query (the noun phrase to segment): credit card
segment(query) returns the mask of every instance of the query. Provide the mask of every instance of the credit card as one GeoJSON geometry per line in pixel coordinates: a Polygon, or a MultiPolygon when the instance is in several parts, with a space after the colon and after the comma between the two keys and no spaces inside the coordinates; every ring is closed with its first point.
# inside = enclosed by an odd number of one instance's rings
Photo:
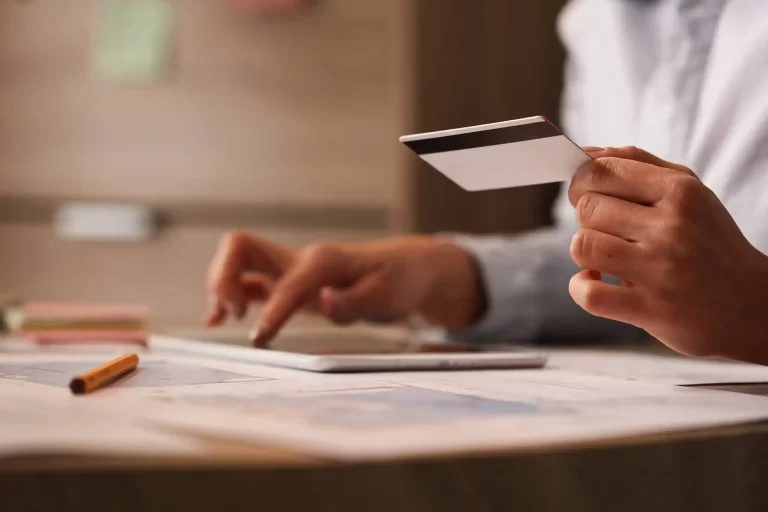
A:
{"type": "Polygon", "coordinates": [[[570,180],[579,167],[592,158],[542,115],[528,118],[455,129],[403,136],[399,140],[430,165],[464,189],[470,191],[490,190],[570,180]]]}

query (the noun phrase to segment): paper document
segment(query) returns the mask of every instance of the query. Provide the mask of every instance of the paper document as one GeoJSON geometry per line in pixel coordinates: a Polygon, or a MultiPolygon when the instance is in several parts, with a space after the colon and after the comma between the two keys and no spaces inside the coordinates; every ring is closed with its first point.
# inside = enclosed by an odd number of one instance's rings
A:
{"type": "MultiPolygon", "coordinates": [[[[89,430],[86,420],[82,438],[60,440],[55,429],[47,441],[40,427],[11,427],[14,441],[6,446],[24,446],[24,430],[34,435],[26,445],[48,447],[60,443],[97,450],[147,448],[155,438],[158,446],[173,448],[175,439],[156,438],[153,432],[126,432],[120,445],[113,429],[99,422],[109,417],[124,428],[140,425],[237,441],[274,444],[329,458],[352,460],[517,450],[525,448],[602,441],[619,438],[768,420],[768,398],[720,391],[686,388],[673,385],[562,369],[348,374],[321,374],[201,357],[160,354],[142,355],[137,373],[80,401],[66,390],[66,378],[108,356],[88,354],[8,354],[0,356],[0,396],[26,396],[60,405],[49,413],[62,416],[59,422],[76,421],[77,406],[98,417],[99,428],[89,430]]],[[[42,417],[38,422],[27,413],[28,425],[47,424],[42,417]]]]}
{"type": "Polygon", "coordinates": [[[602,375],[624,379],[676,385],[700,385],[762,383],[768,383],[768,366],[717,360],[686,357],[674,354],[658,355],[626,351],[619,351],[592,349],[556,349],[550,351],[549,367],[588,373],[592,375],[602,375]]]}
{"type": "Polygon", "coordinates": [[[198,455],[203,453],[202,447],[193,439],[161,432],[130,420],[90,406],[85,401],[73,402],[73,398],[66,395],[57,397],[40,395],[14,386],[12,395],[8,385],[1,387],[0,398],[0,458],[40,455],[117,455],[140,456],[175,456],[198,455]]]}
{"type": "MultiPolygon", "coordinates": [[[[259,376],[263,373],[272,374],[267,368],[259,368],[252,365],[232,365],[211,360],[198,360],[191,358],[155,355],[141,355],[138,368],[103,391],[110,392],[117,390],[137,388],[159,388],[181,386],[197,386],[207,384],[221,384],[236,382],[271,380],[271,377],[259,376]]],[[[45,388],[35,387],[39,393],[49,393],[64,390],[69,391],[69,381],[75,376],[117,357],[122,354],[64,354],[59,353],[42,355],[7,354],[0,357],[0,385],[7,386],[9,382],[44,385],[45,388]]]]}
{"type": "Polygon", "coordinates": [[[169,361],[161,357],[141,356],[140,368],[106,389],[87,396],[73,396],[68,385],[72,377],[116,357],[118,353],[84,354],[39,353],[35,354],[0,354],[0,458],[36,455],[98,455],[159,456],[202,455],[205,450],[195,438],[157,428],[141,416],[133,414],[130,408],[124,414],[122,402],[110,394],[114,389],[159,390],[172,386],[186,386],[187,390],[205,384],[265,379],[251,374],[229,372],[214,365],[201,365],[186,361],[169,361]],[[100,395],[110,402],[110,407],[104,407],[100,395]]]}
{"type": "Polygon", "coordinates": [[[768,419],[768,402],[766,398],[731,393],[635,383],[604,377],[592,377],[555,370],[527,371],[460,373],[448,375],[404,375],[392,380],[346,376],[330,379],[289,382],[271,381],[235,384],[217,389],[168,389],[158,404],[139,411],[155,421],[247,441],[269,441],[331,457],[356,460],[526,448],[567,443],[590,442],[632,436],[725,425],[768,419]]]}
{"type": "Polygon", "coordinates": [[[102,395],[104,408],[166,426],[248,442],[268,442],[331,458],[356,460],[526,448],[569,443],[592,442],[625,437],[743,423],[768,419],[768,398],[628,380],[553,369],[533,370],[324,375],[215,361],[217,368],[236,374],[251,371],[262,379],[236,380],[214,384],[168,386],[161,388],[116,388],[102,395]],[[119,394],[120,401],[105,398],[119,394]]]}

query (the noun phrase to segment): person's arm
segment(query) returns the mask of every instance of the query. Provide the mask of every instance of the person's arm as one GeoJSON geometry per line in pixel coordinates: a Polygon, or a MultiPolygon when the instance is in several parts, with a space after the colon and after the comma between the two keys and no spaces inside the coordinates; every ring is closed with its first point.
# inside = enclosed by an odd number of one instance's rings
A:
{"type": "Polygon", "coordinates": [[[428,236],[407,236],[359,244],[320,243],[297,249],[242,232],[232,232],[223,238],[209,269],[208,282],[209,303],[205,321],[211,327],[219,325],[230,316],[242,319],[251,303],[264,303],[260,317],[251,336],[254,344],[266,345],[300,308],[321,314],[336,323],[345,324],[357,321],[391,322],[417,315],[448,330],[460,330],[473,323],[483,314],[484,300],[477,266],[468,252],[460,247],[428,236]]]}
{"type": "Polygon", "coordinates": [[[450,333],[451,337],[458,340],[481,343],[591,342],[631,340],[646,336],[642,331],[630,325],[592,316],[576,305],[568,293],[568,281],[580,270],[570,257],[569,248],[573,231],[564,227],[545,229],[514,237],[475,237],[458,235],[449,237],[451,241],[467,250],[475,259],[482,281],[486,304],[484,314],[471,328],[450,333]]]}
{"type": "MultiPolygon", "coordinates": [[[[564,189],[554,207],[558,226],[516,236],[492,237],[453,236],[449,238],[473,255],[481,275],[487,301],[485,314],[473,327],[459,332],[453,332],[451,336],[461,340],[477,342],[515,342],[582,341],[587,342],[630,340],[646,336],[642,331],[631,326],[591,316],[579,308],[568,295],[568,281],[579,269],[569,255],[570,240],[577,227],[564,189]]],[[[573,140],[583,143],[589,142],[588,123],[591,117],[584,107],[585,85],[575,56],[568,56],[565,68],[565,82],[561,100],[561,123],[564,130],[573,140]]],[[[570,19],[575,14],[567,7],[560,19],[559,32],[567,47],[572,45],[569,35],[575,27],[582,26],[584,22],[570,19]]]]}

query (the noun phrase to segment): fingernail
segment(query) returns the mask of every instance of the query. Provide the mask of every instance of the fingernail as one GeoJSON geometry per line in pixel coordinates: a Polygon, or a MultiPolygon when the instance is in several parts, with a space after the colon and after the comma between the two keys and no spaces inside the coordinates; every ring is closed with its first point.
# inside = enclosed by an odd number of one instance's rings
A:
{"type": "Polygon", "coordinates": [[[268,338],[268,331],[263,325],[258,325],[252,329],[249,335],[250,340],[254,347],[260,348],[264,345],[268,338]]]}
{"type": "Polygon", "coordinates": [[[601,147],[587,146],[582,149],[586,152],[600,152],[605,151],[605,148],[601,147]]]}
{"type": "Polygon", "coordinates": [[[205,326],[209,327],[213,327],[217,325],[221,322],[222,316],[220,311],[213,310],[206,313],[203,318],[203,322],[205,326]]]}

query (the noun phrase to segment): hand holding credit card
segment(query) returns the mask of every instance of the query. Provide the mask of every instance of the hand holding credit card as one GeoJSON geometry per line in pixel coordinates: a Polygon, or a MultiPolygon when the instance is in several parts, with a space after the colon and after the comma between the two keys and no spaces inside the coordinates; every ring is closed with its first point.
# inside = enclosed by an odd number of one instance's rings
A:
{"type": "Polygon", "coordinates": [[[543,116],[521,119],[441,131],[403,136],[400,140],[426,162],[464,189],[470,191],[490,190],[570,180],[579,167],[592,158],[543,116]]]}

